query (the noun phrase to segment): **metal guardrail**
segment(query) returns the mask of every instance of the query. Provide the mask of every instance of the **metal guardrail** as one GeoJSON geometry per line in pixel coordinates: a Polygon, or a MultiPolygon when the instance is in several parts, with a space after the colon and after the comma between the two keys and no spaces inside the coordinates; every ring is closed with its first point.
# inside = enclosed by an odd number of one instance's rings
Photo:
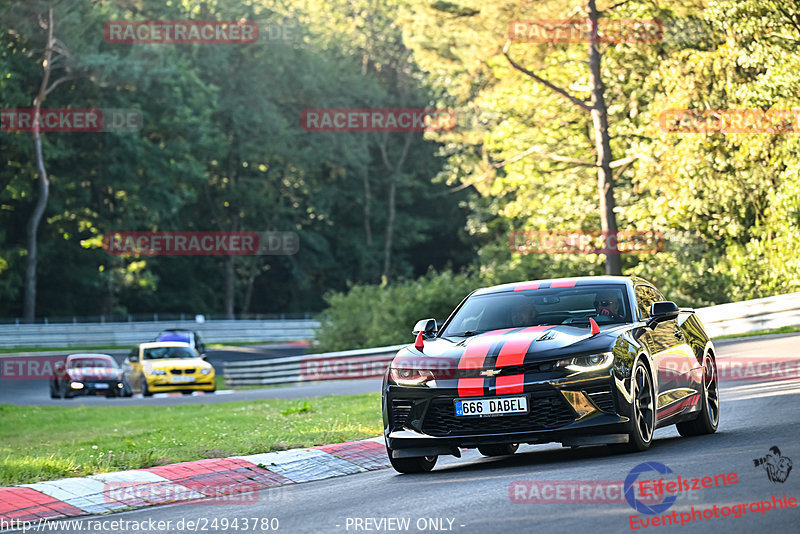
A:
{"type": "Polygon", "coordinates": [[[161,331],[171,328],[181,328],[199,332],[207,343],[220,343],[238,341],[250,341],[255,342],[309,340],[315,337],[314,330],[320,326],[318,321],[305,319],[296,320],[224,320],[199,322],[193,321],[172,321],[105,323],[0,325],[0,347],[61,347],[84,346],[132,345],[153,340],[161,331]]]}
{"type": "Polygon", "coordinates": [[[740,334],[763,330],[769,330],[787,326],[795,326],[800,325],[800,292],[781,295],[696,309],[696,313],[702,321],[709,336],[714,337],[725,335],[740,334]]]}
{"type": "Polygon", "coordinates": [[[293,383],[309,381],[373,378],[382,376],[393,357],[404,345],[306,355],[255,361],[226,362],[224,368],[226,387],[293,383]]]}
{"type": "MultiPolygon", "coordinates": [[[[224,372],[227,386],[282,384],[310,381],[341,379],[376,378],[382,376],[395,353],[406,344],[394,346],[306,355],[267,360],[225,363],[224,372]]],[[[800,292],[778,296],[695,309],[710,337],[732,334],[739,334],[787,326],[800,325],[800,292]]]]}

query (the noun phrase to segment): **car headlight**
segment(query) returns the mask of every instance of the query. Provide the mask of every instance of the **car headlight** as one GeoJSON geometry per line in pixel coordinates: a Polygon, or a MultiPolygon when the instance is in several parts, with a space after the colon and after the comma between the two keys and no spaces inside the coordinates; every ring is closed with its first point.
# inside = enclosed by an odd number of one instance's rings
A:
{"type": "Polygon", "coordinates": [[[422,385],[434,378],[433,373],[429,370],[409,368],[390,368],[390,377],[392,381],[399,385],[410,386],[422,385]]]}
{"type": "Polygon", "coordinates": [[[579,372],[594,371],[603,369],[609,367],[613,361],[614,357],[613,353],[608,352],[592,355],[563,359],[557,362],[556,367],[564,368],[571,371],[579,372]]]}
{"type": "Polygon", "coordinates": [[[82,389],[84,388],[84,384],[80,382],[74,381],[72,381],[70,385],[71,388],[74,389],[82,389]]]}
{"type": "Polygon", "coordinates": [[[166,371],[161,369],[152,369],[149,374],[154,375],[166,375],[166,371]]]}
{"type": "Polygon", "coordinates": [[[205,375],[207,375],[211,373],[212,372],[212,368],[204,368],[200,370],[200,374],[205,375]]]}

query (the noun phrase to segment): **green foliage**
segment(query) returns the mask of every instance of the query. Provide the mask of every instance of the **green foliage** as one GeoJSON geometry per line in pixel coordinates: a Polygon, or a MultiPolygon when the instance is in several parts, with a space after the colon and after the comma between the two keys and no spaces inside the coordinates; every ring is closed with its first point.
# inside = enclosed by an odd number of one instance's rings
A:
{"type": "Polygon", "coordinates": [[[409,341],[414,323],[420,319],[433,318],[439,321],[445,320],[456,305],[476,287],[474,277],[445,271],[441,273],[431,272],[418,279],[380,285],[354,285],[345,293],[330,293],[325,298],[329,306],[320,316],[321,327],[317,332],[320,352],[400,344],[409,341]]]}
{"type": "MultiPolygon", "coordinates": [[[[406,134],[304,132],[300,126],[301,111],[308,108],[425,107],[431,100],[421,73],[401,45],[401,30],[394,22],[395,5],[336,5],[312,1],[293,4],[264,0],[105,2],[82,0],[55,3],[36,0],[0,6],[0,91],[3,108],[29,107],[41,80],[41,57],[45,34],[36,19],[53,4],[56,36],[71,55],[53,76],[68,72],[76,77],[49,94],[44,106],[139,109],[145,121],[140,131],[123,133],[44,133],[44,158],[53,185],[39,236],[38,316],[100,315],[145,312],[221,313],[232,299],[234,312],[305,312],[322,308],[324,291],[380,280],[386,235],[389,177],[382,154],[396,161],[406,134]],[[301,239],[297,256],[219,257],[116,257],[103,252],[100,238],[108,231],[132,231],[295,231],[301,239]],[[286,40],[264,40],[251,45],[118,45],[103,41],[103,25],[107,20],[254,19],[264,27],[287,26],[286,40]],[[375,8],[370,17],[350,16],[375,8]]],[[[430,182],[442,166],[437,144],[415,133],[405,163],[393,177],[398,186],[389,276],[412,276],[449,263],[460,266],[474,259],[464,239],[465,208],[459,205],[471,192],[442,197],[445,186],[430,182]]],[[[0,316],[20,316],[25,255],[25,227],[36,199],[36,177],[30,134],[1,132],[5,165],[0,168],[0,316]]]]}

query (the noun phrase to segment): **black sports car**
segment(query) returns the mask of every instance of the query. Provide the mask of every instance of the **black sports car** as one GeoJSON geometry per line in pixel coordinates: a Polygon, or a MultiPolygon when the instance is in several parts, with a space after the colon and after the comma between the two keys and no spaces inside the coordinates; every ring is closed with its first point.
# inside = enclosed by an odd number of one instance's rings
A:
{"type": "Polygon", "coordinates": [[[98,395],[110,397],[131,396],[130,388],[125,382],[122,370],[111,355],[103,354],[86,353],[69,355],[62,365],[58,367],[50,381],[50,398],[71,398],[82,395],[98,395]]]}
{"type": "Polygon", "coordinates": [[[681,309],[665,299],[655,287],[639,277],[589,277],[525,282],[478,289],[465,298],[439,330],[434,319],[419,321],[414,329],[416,343],[400,350],[385,375],[383,389],[383,416],[387,449],[393,468],[402,473],[430,471],[441,454],[460,456],[460,448],[476,448],[486,456],[513,454],[520,443],[560,442],[566,446],[605,444],[619,450],[640,451],[650,448],[654,429],[676,423],[681,436],[715,433],[719,417],[719,400],[714,348],[693,309],[681,309]]]}

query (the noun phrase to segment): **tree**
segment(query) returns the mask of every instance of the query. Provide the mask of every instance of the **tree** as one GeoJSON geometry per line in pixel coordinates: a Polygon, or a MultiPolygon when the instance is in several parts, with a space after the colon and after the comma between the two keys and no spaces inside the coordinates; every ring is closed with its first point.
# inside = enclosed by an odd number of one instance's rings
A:
{"type": "MultiPolygon", "coordinates": [[[[33,132],[34,150],[38,179],[38,186],[39,196],[27,226],[27,262],[25,282],[24,320],[29,323],[34,322],[36,306],[37,274],[37,236],[40,223],[48,202],[50,185],[45,165],[42,147],[42,135],[37,125],[33,132]]],[[[34,117],[39,117],[43,103],[47,96],[61,84],[75,78],[75,75],[70,72],[70,66],[65,66],[67,74],[58,77],[51,83],[50,78],[56,63],[67,61],[70,57],[70,53],[63,43],[56,39],[54,32],[54,24],[53,9],[49,8],[46,20],[39,16],[39,24],[47,33],[42,63],[42,80],[38,91],[33,101],[34,117]]]]}

